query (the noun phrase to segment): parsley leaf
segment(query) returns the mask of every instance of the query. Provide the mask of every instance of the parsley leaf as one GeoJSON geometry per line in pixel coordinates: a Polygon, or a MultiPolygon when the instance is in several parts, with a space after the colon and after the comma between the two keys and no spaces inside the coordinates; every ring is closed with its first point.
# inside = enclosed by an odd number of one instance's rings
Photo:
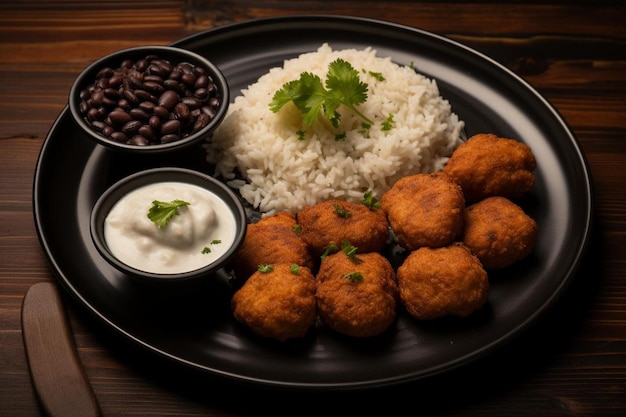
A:
{"type": "Polygon", "coordinates": [[[362,203],[367,207],[371,209],[380,208],[381,208],[381,204],[373,194],[372,190],[369,190],[364,193],[362,203]]]}
{"type": "Polygon", "coordinates": [[[352,216],[352,213],[348,210],[344,208],[337,204],[334,204],[333,207],[336,213],[339,217],[348,218],[352,216]]]}
{"type": "Polygon", "coordinates": [[[341,247],[342,251],[346,254],[346,256],[356,263],[360,263],[361,261],[360,259],[356,257],[356,254],[358,250],[358,247],[353,246],[349,241],[343,241],[341,247]]]}
{"type": "Polygon", "coordinates": [[[393,128],[394,118],[393,114],[389,114],[389,115],[386,120],[382,123],[382,127],[381,130],[386,131],[388,131],[392,129],[393,128]]]}
{"type": "Polygon", "coordinates": [[[364,280],[362,273],[358,272],[353,272],[344,275],[343,278],[348,280],[352,283],[359,282],[363,282],[364,280]]]}
{"type": "Polygon", "coordinates": [[[372,126],[373,122],[359,111],[356,106],[366,101],[368,90],[368,85],[360,80],[358,72],[345,60],[339,58],[330,63],[325,85],[319,76],[308,72],[301,73],[299,79],[286,82],[274,95],[269,107],[273,112],[277,112],[286,104],[291,101],[302,113],[303,122],[310,127],[322,114],[335,127],[339,126],[341,116],[337,111],[340,105],[344,105],[350,109],[367,124],[372,126]]]}
{"type": "Polygon", "coordinates": [[[332,244],[330,244],[321,256],[321,260],[323,260],[328,256],[338,251],[339,249],[336,245],[332,244]]]}
{"type": "Polygon", "coordinates": [[[171,221],[174,216],[179,214],[178,208],[190,205],[190,203],[180,200],[174,200],[170,202],[165,202],[154,200],[148,212],[147,217],[159,228],[165,227],[171,221]]]}

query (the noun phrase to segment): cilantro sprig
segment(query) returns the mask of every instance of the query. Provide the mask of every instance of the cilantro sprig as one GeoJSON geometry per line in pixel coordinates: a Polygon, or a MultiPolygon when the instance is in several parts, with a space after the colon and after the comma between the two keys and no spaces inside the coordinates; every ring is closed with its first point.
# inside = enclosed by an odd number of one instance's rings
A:
{"type": "Polygon", "coordinates": [[[172,220],[174,216],[179,215],[179,208],[190,205],[191,203],[177,199],[169,202],[154,200],[148,212],[147,216],[157,227],[161,228],[166,226],[172,220]]]}
{"type": "Polygon", "coordinates": [[[273,112],[277,112],[286,104],[291,101],[302,113],[303,122],[310,126],[320,117],[325,117],[337,129],[342,116],[336,111],[342,103],[370,126],[375,123],[357,109],[357,105],[366,101],[368,94],[368,85],[360,80],[358,71],[348,62],[339,58],[329,64],[329,68],[324,85],[319,76],[308,72],[301,73],[299,79],[286,82],[274,95],[269,107],[273,112]]]}

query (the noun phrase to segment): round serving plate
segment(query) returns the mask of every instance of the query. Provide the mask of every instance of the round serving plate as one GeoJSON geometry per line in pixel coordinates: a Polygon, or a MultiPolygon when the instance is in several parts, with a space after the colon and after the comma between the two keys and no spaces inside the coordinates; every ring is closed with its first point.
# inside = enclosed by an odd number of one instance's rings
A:
{"type": "Polygon", "coordinates": [[[354,389],[395,384],[440,374],[483,357],[513,339],[539,319],[572,280],[589,240],[592,212],[592,196],[589,170],[577,141],[558,112],[527,83],[495,61],[455,41],[417,29],[369,19],[321,15],[302,15],[254,20],[227,25],[193,35],[172,44],[199,53],[218,65],[228,80],[233,98],[267,71],[289,59],[327,43],[334,49],[371,47],[401,65],[412,65],[415,70],[437,81],[442,95],[465,123],[467,136],[484,132],[517,139],[530,145],[537,159],[536,186],[520,203],[539,225],[539,240],[531,257],[511,268],[490,275],[491,289],[488,306],[468,319],[419,322],[400,309],[398,319],[386,333],[373,339],[360,340],[341,337],[320,326],[305,339],[280,344],[258,338],[234,322],[229,308],[232,288],[226,276],[211,281],[200,291],[168,297],[147,294],[100,257],[89,236],[90,210],[98,197],[112,182],[141,169],[167,165],[209,171],[201,146],[180,152],[173,157],[156,155],[137,160],[101,147],[81,133],[65,108],[54,123],[41,150],[34,177],[34,217],[41,244],[61,285],[81,306],[121,337],[175,363],[217,376],[272,387],[304,389],[354,389]]]}

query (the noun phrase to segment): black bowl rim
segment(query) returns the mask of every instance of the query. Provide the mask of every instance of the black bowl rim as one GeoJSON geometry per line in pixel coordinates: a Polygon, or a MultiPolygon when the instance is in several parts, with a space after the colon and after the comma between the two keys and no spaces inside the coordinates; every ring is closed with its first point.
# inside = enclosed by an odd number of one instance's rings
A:
{"type": "Polygon", "coordinates": [[[95,247],[105,260],[118,270],[142,281],[151,282],[164,282],[168,283],[184,281],[212,275],[225,266],[232,258],[243,243],[247,230],[247,219],[244,205],[240,198],[224,183],[206,174],[191,169],[174,167],[160,167],[140,171],[130,175],[116,182],[106,189],[96,201],[92,209],[90,219],[90,234],[95,247]],[[199,186],[215,194],[226,203],[232,212],[237,227],[232,246],[221,256],[211,263],[203,267],[189,271],[177,273],[157,273],[144,271],[133,267],[121,261],[110,252],[104,238],[104,219],[113,206],[120,197],[141,186],[166,181],[182,182],[199,186]]]}
{"type": "Polygon", "coordinates": [[[128,152],[145,153],[158,153],[183,148],[197,143],[210,135],[221,123],[227,113],[230,102],[230,90],[228,82],[220,68],[208,59],[190,50],[171,46],[151,45],[144,45],[114,51],[98,59],[90,64],[77,76],[69,92],[68,102],[71,115],[82,131],[98,143],[111,149],[128,152]],[[176,63],[186,61],[190,62],[195,65],[200,65],[207,70],[220,90],[221,97],[220,105],[214,118],[202,129],[182,139],[170,143],[139,146],[116,142],[95,131],[85,120],[80,110],[80,91],[94,80],[96,75],[103,67],[110,66],[117,67],[125,58],[138,58],[149,54],[153,54],[176,63]]]}

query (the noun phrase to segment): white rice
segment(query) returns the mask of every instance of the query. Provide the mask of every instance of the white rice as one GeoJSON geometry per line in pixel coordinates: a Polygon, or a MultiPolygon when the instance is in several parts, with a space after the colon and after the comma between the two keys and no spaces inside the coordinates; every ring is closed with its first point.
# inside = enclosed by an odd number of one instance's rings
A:
{"type": "Polygon", "coordinates": [[[284,210],[294,212],[332,197],[360,203],[366,190],[372,190],[377,199],[400,178],[411,174],[433,172],[442,169],[454,149],[459,145],[463,123],[451,110],[450,104],[440,96],[436,82],[416,73],[412,68],[395,64],[388,58],[377,57],[374,49],[333,50],[325,43],[318,50],[284,62],[284,67],[273,68],[235,98],[223,123],[205,145],[208,161],[216,166],[215,175],[225,178],[230,186],[239,190],[243,198],[262,213],[269,214],[284,210]],[[299,112],[291,102],[275,114],[268,108],[274,94],[285,83],[298,78],[305,71],[318,75],[324,83],[329,64],[337,58],[345,59],[358,71],[360,80],[368,84],[368,100],[357,108],[376,123],[363,136],[361,122],[350,110],[340,107],[341,125],[337,131],[327,122],[318,120],[313,126],[305,129],[299,112]],[[381,130],[381,124],[393,114],[392,130],[381,130]],[[346,131],[346,140],[336,141],[335,134],[346,131]],[[368,72],[381,73],[385,80],[379,81],[368,72]],[[305,130],[304,140],[299,140],[297,131],[305,130]]]}

